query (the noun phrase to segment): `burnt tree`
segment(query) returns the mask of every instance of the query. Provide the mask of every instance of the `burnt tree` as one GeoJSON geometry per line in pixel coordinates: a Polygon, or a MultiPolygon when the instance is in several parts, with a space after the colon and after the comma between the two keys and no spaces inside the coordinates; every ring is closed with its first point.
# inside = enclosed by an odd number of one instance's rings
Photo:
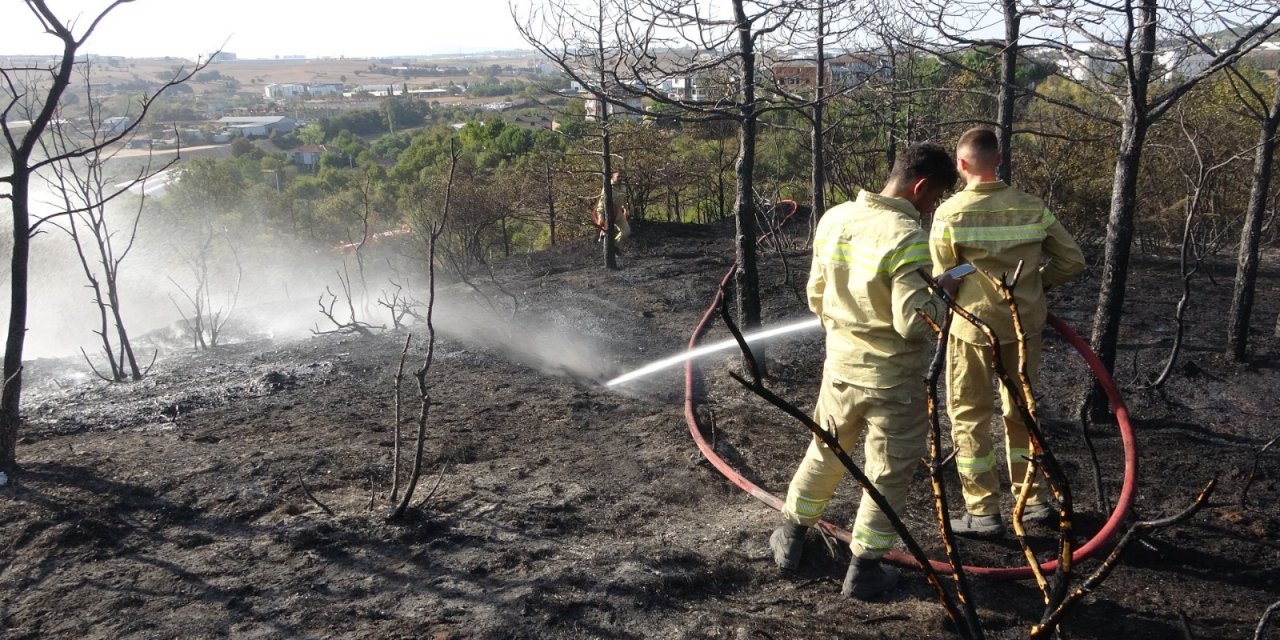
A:
{"type": "MultiPolygon", "coordinates": [[[[1139,171],[1148,132],[1177,102],[1203,80],[1224,69],[1280,31],[1280,6],[1269,0],[1207,0],[1190,7],[1162,0],[1129,0],[1113,5],[1080,0],[1063,3],[1056,11],[1040,16],[1062,33],[1052,44],[1066,60],[1070,60],[1086,86],[1111,98],[1120,109],[1119,133],[1099,290],[1090,340],[1094,350],[1108,370],[1114,370],[1135,226],[1139,171]],[[1178,73],[1179,64],[1193,53],[1206,56],[1206,63],[1195,72],[1178,73]],[[1156,62],[1158,53],[1173,53],[1166,69],[1156,62]],[[1224,28],[1211,36],[1204,33],[1206,23],[1217,23],[1224,28]]],[[[1091,412],[1094,418],[1106,417],[1105,399],[1095,383],[1091,395],[1091,412]]]]}
{"type": "Polygon", "coordinates": [[[1242,101],[1261,123],[1258,146],[1255,154],[1250,195],[1241,232],[1236,264],[1236,271],[1227,326],[1227,352],[1234,360],[1241,361],[1247,358],[1249,332],[1259,263],[1259,251],[1263,220],[1271,187],[1277,130],[1280,126],[1280,81],[1278,81],[1274,97],[1269,106],[1256,87],[1241,75],[1233,72],[1232,76],[1244,90],[1241,94],[1242,101]]]}
{"type": "Polygon", "coordinates": [[[16,472],[16,446],[21,418],[22,360],[24,351],[28,308],[30,243],[32,229],[31,180],[42,170],[66,157],[80,157],[125,139],[140,123],[157,97],[170,87],[183,83],[208,63],[199,61],[188,70],[181,70],[154,92],[140,99],[138,118],[115,134],[54,156],[39,155],[40,140],[53,122],[78,65],[86,64],[80,52],[87,40],[115,9],[134,0],[116,0],[87,20],[75,21],[58,17],[45,0],[24,0],[36,27],[56,39],[61,49],[54,63],[0,67],[0,89],[4,94],[0,115],[0,133],[11,164],[6,175],[0,175],[0,182],[8,187],[8,193],[0,193],[0,199],[9,201],[11,209],[13,245],[10,267],[10,310],[3,366],[3,386],[0,390],[0,472],[16,472]],[[88,25],[81,31],[73,30],[77,23],[88,25]]]}

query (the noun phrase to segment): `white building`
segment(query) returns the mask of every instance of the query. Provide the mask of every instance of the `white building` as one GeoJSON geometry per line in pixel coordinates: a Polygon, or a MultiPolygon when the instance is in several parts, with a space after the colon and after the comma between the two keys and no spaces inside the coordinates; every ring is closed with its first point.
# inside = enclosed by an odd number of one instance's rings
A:
{"type": "Polygon", "coordinates": [[[1086,83],[1096,79],[1103,78],[1123,72],[1123,68],[1118,61],[1120,54],[1115,51],[1095,46],[1094,52],[1065,52],[1055,63],[1065,76],[1069,77],[1077,82],[1086,83]]]}
{"type": "Polygon", "coordinates": [[[264,97],[268,99],[290,99],[307,93],[307,85],[303,84],[274,84],[269,84],[264,87],[264,97]]]}
{"type": "Polygon", "coordinates": [[[1185,49],[1166,51],[1158,54],[1156,59],[1160,69],[1164,72],[1162,78],[1165,82],[1183,77],[1192,76],[1199,73],[1208,67],[1215,57],[1207,54],[1190,52],[1185,49]]]}
{"type": "Polygon", "coordinates": [[[126,116],[106,117],[102,122],[103,133],[110,134],[116,134],[124,131],[133,123],[134,119],[126,116]]]}
{"type": "Polygon", "coordinates": [[[353,91],[342,94],[347,97],[352,97],[358,94],[365,93],[374,96],[392,96],[398,93],[403,93],[403,86],[394,84],[370,84],[357,86],[353,91]]]}
{"type": "MultiPolygon", "coordinates": [[[[606,102],[607,113],[612,117],[640,117],[643,113],[641,98],[633,96],[617,96],[612,99],[627,106],[624,107],[613,102],[606,102]]],[[[601,104],[592,94],[584,95],[585,119],[589,121],[593,121],[601,117],[601,104]]]]}
{"type": "Polygon", "coordinates": [[[343,85],[339,83],[326,83],[322,84],[317,84],[309,85],[308,92],[312,97],[337,97],[342,95],[343,91],[343,85]]]}
{"type": "Polygon", "coordinates": [[[335,150],[327,145],[316,145],[311,144],[301,146],[293,150],[286,152],[286,155],[297,165],[306,169],[314,169],[319,163],[322,156],[327,153],[336,152],[335,150]]]}
{"type": "Polygon", "coordinates": [[[246,137],[268,137],[273,132],[289,133],[297,128],[297,123],[291,118],[283,116],[242,117],[234,116],[219,118],[218,123],[223,125],[228,129],[246,137]]]}

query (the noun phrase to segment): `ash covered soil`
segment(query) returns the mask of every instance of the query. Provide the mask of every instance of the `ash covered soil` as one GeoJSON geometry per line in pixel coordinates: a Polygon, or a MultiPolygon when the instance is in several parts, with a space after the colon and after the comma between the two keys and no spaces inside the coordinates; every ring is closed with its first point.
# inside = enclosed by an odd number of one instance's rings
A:
{"type": "MultiPolygon", "coordinates": [[[[388,522],[395,403],[392,382],[407,336],[392,331],[372,338],[325,336],[291,342],[247,340],[208,351],[167,350],[143,382],[113,385],[86,380],[79,362],[43,360],[29,364],[18,474],[0,493],[0,636],[7,638],[945,638],[941,609],[920,574],[910,573],[888,601],[865,605],[838,596],[848,550],[811,534],[802,567],[790,574],[775,568],[766,544],[778,514],[730,484],[698,455],[683,416],[683,374],[676,368],[616,392],[598,382],[683,348],[731,260],[730,228],[641,224],[616,273],[603,270],[593,242],[571,244],[496,264],[496,283],[475,278],[488,303],[464,286],[444,289],[514,322],[484,340],[441,333],[428,379],[432,401],[421,477],[407,518],[388,522]]],[[[1200,639],[1250,637],[1264,609],[1280,597],[1280,452],[1257,453],[1277,432],[1280,347],[1271,333],[1280,304],[1276,255],[1264,260],[1251,364],[1237,366],[1219,355],[1232,268],[1212,264],[1213,282],[1202,278],[1190,313],[1187,343],[1170,380],[1159,392],[1136,389],[1162,366],[1171,343],[1178,284],[1176,260],[1156,256],[1136,261],[1118,373],[1134,418],[1141,468],[1135,507],[1143,519],[1179,512],[1214,475],[1221,481],[1209,505],[1193,519],[1131,547],[1110,579],[1067,618],[1067,638],[1184,638],[1184,626],[1200,639]]],[[[701,362],[698,409],[719,454],[776,495],[782,493],[809,437],[803,427],[742,389],[726,375],[737,359],[722,355],[701,362]]],[[[1040,399],[1047,437],[1072,478],[1080,532],[1091,535],[1105,519],[1075,412],[1088,372],[1063,341],[1048,337],[1040,399]]],[[[809,259],[793,237],[761,254],[766,324],[808,318],[801,296],[809,259]]],[[[988,638],[1024,638],[1042,608],[1034,583],[976,580],[973,585],[988,638]]],[[[808,411],[816,394],[823,351],[814,332],[769,344],[770,387],[808,411]]],[[[1090,276],[1055,294],[1054,311],[1086,334],[1096,288],[1096,264],[1090,276]]],[[[1121,443],[1114,426],[1092,428],[1106,500],[1114,502],[1122,477],[1121,443]]],[[[904,517],[931,553],[940,558],[924,472],[904,517]]],[[[1010,538],[961,545],[970,565],[1018,566],[1018,546],[1010,538]]],[[[845,525],[856,507],[857,492],[847,479],[827,516],[845,525]]],[[[406,372],[404,431],[416,429],[415,384],[406,372]]],[[[407,373],[424,360],[419,326],[407,356],[407,373]]],[[[1051,531],[1032,529],[1037,549],[1050,554],[1051,531]]],[[[718,324],[708,339],[728,336],[718,324]]]]}

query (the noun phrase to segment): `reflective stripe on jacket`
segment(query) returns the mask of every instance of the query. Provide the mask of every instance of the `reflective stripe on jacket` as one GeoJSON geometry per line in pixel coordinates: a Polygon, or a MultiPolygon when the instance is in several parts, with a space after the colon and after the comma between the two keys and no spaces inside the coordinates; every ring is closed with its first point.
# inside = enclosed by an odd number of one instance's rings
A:
{"type": "MultiPolygon", "coordinates": [[[[613,210],[615,226],[620,226],[624,220],[629,220],[629,211],[627,207],[627,191],[624,184],[613,184],[612,190],[613,202],[613,210]]],[[[603,189],[592,212],[594,225],[603,229],[605,224],[602,213],[605,208],[606,195],[603,189]]]]}
{"type": "Polygon", "coordinates": [[[820,317],[826,332],[826,370],[833,377],[855,385],[873,388],[887,388],[919,380],[925,372],[928,340],[933,332],[914,310],[921,308],[937,321],[946,312],[940,300],[935,299],[915,270],[929,268],[928,239],[920,224],[919,214],[907,200],[861,191],[856,201],[842,203],[828,210],[820,220],[815,233],[813,262],[807,288],[810,309],[820,317]]]}
{"type": "MultiPolygon", "coordinates": [[[[1012,275],[1019,261],[1023,261],[1024,267],[1014,295],[1025,331],[1035,335],[1043,330],[1047,313],[1045,291],[1070,280],[1080,273],[1085,265],[1082,252],[1072,237],[1040,200],[1000,181],[971,184],[941,204],[935,215],[930,236],[930,247],[935,275],[961,263],[971,263],[980,270],[998,277],[1003,273],[1012,275]]],[[[1016,339],[1009,309],[993,283],[984,275],[976,274],[965,279],[958,293],[957,302],[990,325],[1002,343],[1016,339]]],[[[972,344],[986,344],[985,335],[971,324],[957,319],[952,326],[952,335],[972,344]]]]}

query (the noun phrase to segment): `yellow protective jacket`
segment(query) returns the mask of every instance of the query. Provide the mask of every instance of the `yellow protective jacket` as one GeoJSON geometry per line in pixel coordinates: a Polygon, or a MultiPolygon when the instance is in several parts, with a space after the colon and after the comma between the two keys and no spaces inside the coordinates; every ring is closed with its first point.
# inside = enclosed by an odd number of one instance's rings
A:
{"type": "Polygon", "coordinates": [[[903,199],[862,191],[855,201],[842,203],[828,210],[817,225],[814,242],[814,255],[807,290],[810,309],[820,317],[826,332],[826,371],[829,376],[858,386],[883,389],[918,381],[925,373],[931,329],[914,311],[919,307],[937,321],[946,311],[940,300],[935,299],[915,270],[929,270],[928,238],[920,224],[920,216],[911,203],[903,199]]]}
{"type": "MultiPolygon", "coordinates": [[[[1024,261],[1023,271],[1013,293],[1026,335],[1038,335],[1043,329],[1047,313],[1045,291],[1068,281],[1080,273],[1085,265],[1081,250],[1069,233],[1039,199],[1000,181],[973,183],[941,204],[935,215],[930,236],[930,247],[935,275],[961,263],[970,262],[979,270],[998,277],[1003,273],[1012,275],[1019,261],[1024,261]]],[[[1016,339],[1009,309],[994,284],[981,273],[965,279],[958,293],[957,302],[990,325],[1002,344],[1016,339]]],[[[985,335],[970,323],[955,319],[951,330],[954,337],[974,344],[986,344],[985,335]]]]}

